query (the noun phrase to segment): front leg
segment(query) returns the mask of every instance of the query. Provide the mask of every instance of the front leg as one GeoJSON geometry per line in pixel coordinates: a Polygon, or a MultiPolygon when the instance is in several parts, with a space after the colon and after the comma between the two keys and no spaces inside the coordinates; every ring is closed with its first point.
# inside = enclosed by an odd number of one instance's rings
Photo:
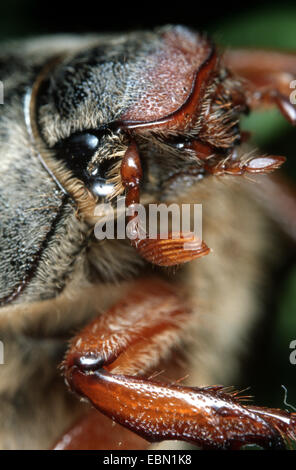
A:
{"type": "Polygon", "coordinates": [[[293,82],[296,78],[296,57],[295,53],[288,53],[277,51],[272,51],[244,49],[227,50],[224,55],[224,60],[229,69],[244,80],[247,96],[247,104],[252,109],[273,105],[277,106],[286,119],[292,124],[296,126],[296,106],[291,101],[290,96],[293,91],[293,82]]]}
{"type": "Polygon", "coordinates": [[[220,386],[201,388],[187,387],[174,383],[164,383],[138,376],[146,373],[156,366],[160,359],[167,357],[172,347],[176,345],[182,346],[182,338],[190,328],[191,316],[190,307],[183,305],[182,292],[157,279],[136,282],[126,297],[108,312],[94,321],[72,340],[70,347],[62,366],[66,381],[74,392],[86,398],[102,413],[150,442],[156,442],[170,439],[187,441],[195,444],[204,449],[236,449],[245,444],[256,443],[265,448],[285,448],[287,438],[295,439],[296,421],[296,414],[274,409],[259,408],[243,405],[237,393],[225,390],[220,386]]]}

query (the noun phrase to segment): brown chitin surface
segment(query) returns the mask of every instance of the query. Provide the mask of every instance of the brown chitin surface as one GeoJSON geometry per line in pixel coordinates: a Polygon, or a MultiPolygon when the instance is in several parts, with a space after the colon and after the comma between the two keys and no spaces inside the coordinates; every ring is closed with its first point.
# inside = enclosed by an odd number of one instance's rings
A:
{"type": "Polygon", "coordinates": [[[296,61],[295,54],[287,52],[257,49],[235,49],[224,52],[224,62],[232,71],[245,78],[259,88],[268,86],[272,86],[284,95],[290,95],[291,91],[290,82],[295,79],[296,69],[296,61]]]}
{"type": "MultiPolygon", "coordinates": [[[[142,257],[149,262],[155,265],[162,266],[173,266],[191,261],[202,256],[207,255],[210,251],[206,244],[195,236],[195,233],[185,232],[178,233],[169,232],[167,237],[162,237],[160,233],[155,239],[149,239],[148,235],[144,234],[140,238],[139,231],[140,227],[136,221],[137,212],[133,216],[129,217],[133,237],[131,243],[142,257]]],[[[140,157],[136,143],[132,141],[124,155],[121,166],[121,173],[122,183],[126,190],[126,206],[129,207],[140,202],[140,185],[142,177],[142,171],[140,157]]]]}
{"type": "Polygon", "coordinates": [[[244,444],[256,443],[266,448],[285,448],[285,438],[295,438],[296,414],[280,410],[243,406],[236,392],[227,392],[221,387],[196,388],[158,382],[154,380],[135,377],[134,374],[145,372],[155,361],[157,357],[164,357],[177,334],[181,336],[186,324],[190,323],[190,310],[184,307],[179,296],[167,285],[161,281],[147,280],[135,284],[128,296],[109,311],[86,327],[72,342],[63,365],[66,380],[73,391],[89,399],[92,404],[107,416],[151,442],[155,442],[169,439],[190,441],[203,448],[237,449],[244,444]]]}
{"type": "Polygon", "coordinates": [[[276,105],[284,116],[292,125],[296,125],[296,108],[290,97],[293,87],[291,84],[295,78],[296,70],[296,63],[295,54],[281,51],[237,49],[238,50],[228,50],[224,55],[224,61],[233,73],[244,79],[244,83],[248,104],[252,108],[256,108],[264,106],[272,106],[276,105]]]}
{"type": "Polygon", "coordinates": [[[246,444],[256,444],[268,448],[285,448],[284,437],[295,431],[296,417],[280,410],[267,410],[266,414],[253,412],[239,402],[229,394],[221,392],[215,388],[202,389],[163,384],[153,381],[120,375],[112,375],[102,368],[90,374],[86,374],[74,366],[67,377],[74,391],[88,398],[96,408],[119,423],[151,442],[157,442],[170,439],[175,440],[182,440],[194,443],[204,449],[237,449],[246,444]]]}
{"type": "Polygon", "coordinates": [[[95,410],[91,410],[74,424],[53,446],[53,450],[131,450],[146,450],[150,444],[148,441],[143,439],[136,434],[121,426],[95,410]]]}
{"type": "Polygon", "coordinates": [[[186,323],[190,318],[190,309],[182,298],[182,294],[176,292],[176,287],[156,278],[136,281],[132,283],[127,295],[105,314],[97,318],[83,329],[71,342],[69,351],[63,364],[63,368],[69,369],[85,359],[85,366],[88,362],[91,370],[95,364],[103,365],[109,369],[119,373],[135,374],[154,367],[162,357],[166,356],[171,346],[180,344],[182,331],[187,327],[186,323]]]}
{"type": "Polygon", "coordinates": [[[192,86],[196,73],[203,64],[208,58],[212,50],[212,45],[207,38],[199,34],[179,27],[164,33],[158,50],[153,52],[145,57],[144,68],[138,68],[137,74],[133,79],[137,81],[139,94],[134,104],[127,109],[121,117],[122,120],[131,121],[155,121],[174,112],[183,105],[192,90],[192,86]]]}

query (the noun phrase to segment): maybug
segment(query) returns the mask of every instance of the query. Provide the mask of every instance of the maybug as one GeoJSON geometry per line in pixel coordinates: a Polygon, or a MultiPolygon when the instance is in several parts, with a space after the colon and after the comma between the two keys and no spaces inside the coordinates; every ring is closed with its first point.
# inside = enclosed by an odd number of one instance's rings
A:
{"type": "Polygon", "coordinates": [[[295,438],[296,413],[245,404],[237,392],[213,384],[230,382],[238,366],[237,354],[259,310],[257,292],[263,282],[262,266],[274,263],[273,217],[288,233],[296,235],[290,221],[295,213],[294,197],[275,179],[266,175],[283,165],[284,156],[255,154],[247,145],[247,135],[240,130],[240,116],[259,106],[277,106],[293,126],[296,122],[296,109],[289,99],[290,83],[296,77],[296,55],[257,51],[229,51],[222,55],[208,37],[180,26],[166,26],[150,32],[137,32],[120,35],[58,36],[9,44],[1,50],[0,67],[5,99],[1,119],[1,217],[0,322],[6,362],[0,369],[1,417],[0,441],[2,448],[147,448],[152,441],[184,440],[203,448],[236,449],[255,442],[265,448],[282,448],[295,438]],[[138,236],[137,211],[126,218],[134,227],[135,238],[97,240],[94,234],[97,204],[124,195],[126,207],[140,203],[146,206],[152,203],[203,203],[203,241],[190,231],[161,237],[138,236]],[[93,411],[68,392],[57,369],[59,363],[66,385],[101,411],[93,411]],[[281,195],[272,206],[268,202],[276,191],[281,195]]]}

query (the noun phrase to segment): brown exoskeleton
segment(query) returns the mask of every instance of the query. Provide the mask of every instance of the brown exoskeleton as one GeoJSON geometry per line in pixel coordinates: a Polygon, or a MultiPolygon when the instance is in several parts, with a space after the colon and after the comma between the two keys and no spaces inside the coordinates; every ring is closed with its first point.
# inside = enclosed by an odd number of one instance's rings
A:
{"type": "Polygon", "coordinates": [[[273,261],[272,215],[292,236],[296,236],[287,220],[295,214],[294,198],[274,179],[266,175],[281,166],[285,157],[259,155],[249,150],[239,125],[240,115],[260,105],[276,105],[291,123],[296,124],[296,110],[289,100],[290,81],[296,77],[296,55],[243,51],[219,52],[207,37],[181,27],[164,27],[151,32],[95,36],[59,36],[9,45],[1,51],[0,68],[6,98],[1,117],[1,184],[0,337],[5,347],[5,364],[0,367],[0,448],[44,448],[83,449],[147,448],[151,441],[185,440],[204,448],[236,449],[248,443],[277,448],[285,447],[289,439],[295,439],[296,413],[246,405],[235,391],[208,385],[233,381],[238,365],[237,355],[260,309],[257,293],[263,282],[263,266],[273,261]],[[138,237],[136,212],[126,220],[134,224],[135,239],[97,240],[94,234],[96,204],[126,194],[126,205],[157,203],[203,203],[203,242],[190,232],[169,233],[167,238],[138,237]],[[84,326],[71,342],[61,367],[67,384],[104,414],[91,410],[68,392],[57,370],[69,338],[84,326]],[[261,187],[264,195],[265,209],[255,199],[261,187]],[[279,196],[271,211],[268,202],[276,190],[279,196]],[[153,375],[163,369],[162,378],[153,375]],[[69,428],[68,434],[57,440],[69,428]]]}

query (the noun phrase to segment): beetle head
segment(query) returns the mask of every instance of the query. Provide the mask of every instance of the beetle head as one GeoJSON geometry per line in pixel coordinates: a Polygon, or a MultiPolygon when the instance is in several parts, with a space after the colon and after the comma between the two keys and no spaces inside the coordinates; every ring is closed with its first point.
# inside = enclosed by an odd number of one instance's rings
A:
{"type": "Polygon", "coordinates": [[[239,87],[222,67],[214,47],[208,38],[181,27],[165,27],[157,30],[153,33],[136,33],[118,38],[103,38],[99,45],[81,52],[73,56],[60,58],[47,75],[40,81],[35,98],[35,116],[39,133],[51,154],[58,178],[70,193],[73,188],[69,182],[72,176],[86,187],[94,198],[104,197],[111,198],[124,191],[120,170],[122,158],[131,141],[137,141],[143,171],[143,193],[153,195],[157,200],[166,179],[190,166],[195,166],[201,178],[203,175],[204,159],[218,150],[224,155],[239,141],[238,116],[244,106],[243,100],[237,104],[233,104],[233,98],[239,87]]]}

